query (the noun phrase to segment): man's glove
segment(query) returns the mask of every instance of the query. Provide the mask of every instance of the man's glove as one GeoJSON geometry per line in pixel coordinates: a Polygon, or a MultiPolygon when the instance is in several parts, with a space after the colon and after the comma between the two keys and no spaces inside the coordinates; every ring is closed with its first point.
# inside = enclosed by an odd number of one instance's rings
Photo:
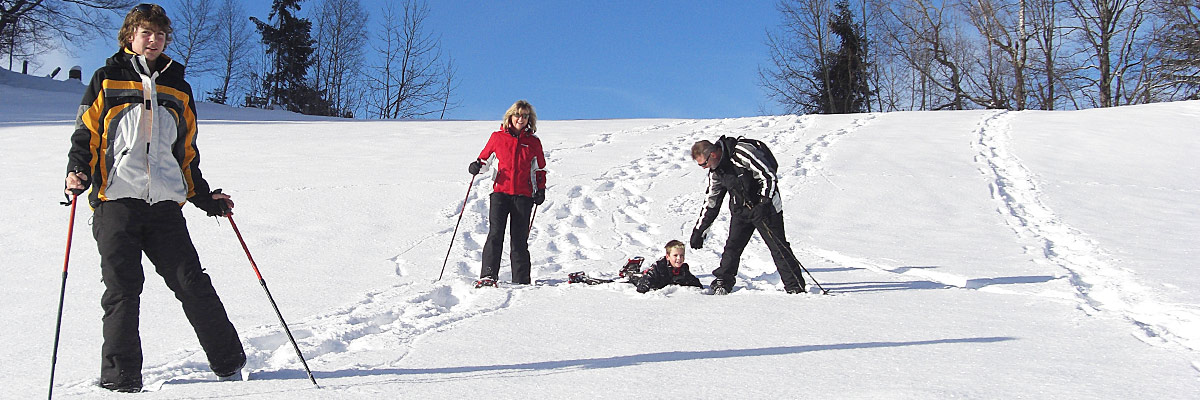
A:
{"type": "Polygon", "coordinates": [[[544,202],[546,189],[542,189],[538,190],[534,193],[533,198],[533,202],[538,205],[540,205],[544,202]]]}
{"type": "Polygon", "coordinates": [[[705,238],[704,231],[697,229],[693,229],[690,239],[690,244],[691,248],[696,249],[701,249],[705,238]]]}
{"type": "Polygon", "coordinates": [[[772,215],[776,213],[771,202],[767,201],[763,201],[751,208],[750,212],[752,220],[756,222],[762,222],[764,223],[768,221],[772,215]]]}
{"type": "Polygon", "coordinates": [[[194,205],[206,212],[207,216],[218,217],[222,217],[228,215],[230,211],[228,204],[224,199],[213,199],[211,194],[217,194],[221,193],[221,189],[217,189],[206,195],[198,195],[194,197],[192,201],[194,205]]]}
{"type": "Polygon", "coordinates": [[[469,173],[473,175],[477,175],[480,171],[482,166],[482,162],[478,160],[476,160],[469,165],[468,169],[469,173]]]}

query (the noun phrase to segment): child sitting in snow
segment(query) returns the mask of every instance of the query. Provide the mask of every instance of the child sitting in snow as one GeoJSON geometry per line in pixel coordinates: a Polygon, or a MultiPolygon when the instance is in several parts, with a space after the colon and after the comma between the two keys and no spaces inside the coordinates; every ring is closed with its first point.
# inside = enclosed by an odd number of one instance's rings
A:
{"type": "Polygon", "coordinates": [[[685,254],[685,244],[677,240],[672,240],[665,245],[666,255],[655,262],[643,275],[637,283],[637,291],[642,294],[652,290],[657,290],[672,284],[686,286],[703,287],[698,278],[689,271],[689,266],[684,262],[685,254]]]}

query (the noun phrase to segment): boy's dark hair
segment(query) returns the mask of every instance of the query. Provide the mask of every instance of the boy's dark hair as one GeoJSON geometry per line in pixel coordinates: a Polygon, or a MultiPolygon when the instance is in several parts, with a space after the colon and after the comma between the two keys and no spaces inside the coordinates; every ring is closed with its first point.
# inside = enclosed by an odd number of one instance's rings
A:
{"type": "Polygon", "coordinates": [[[124,22],[118,33],[118,41],[121,48],[127,48],[130,44],[130,39],[135,32],[140,28],[144,26],[148,26],[156,28],[163,31],[167,34],[167,43],[171,42],[173,29],[171,27],[171,22],[164,9],[160,6],[156,4],[146,3],[142,3],[131,9],[124,19],[124,22]]]}

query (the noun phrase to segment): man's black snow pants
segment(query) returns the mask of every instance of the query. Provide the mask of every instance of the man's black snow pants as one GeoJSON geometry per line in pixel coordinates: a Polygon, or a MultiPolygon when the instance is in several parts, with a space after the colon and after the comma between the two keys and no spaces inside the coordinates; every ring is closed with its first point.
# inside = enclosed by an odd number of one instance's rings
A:
{"type": "Polygon", "coordinates": [[[529,224],[534,203],[531,197],[492,192],[490,196],[490,207],[488,220],[489,232],[484,246],[481,273],[481,278],[498,279],[505,231],[505,223],[508,222],[510,233],[510,260],[512,272],[512,282],[519,284],[531,284],[531,262],[528,248],[529,224]]]}
{"type": "Polygon", "coordinates": [[[185,314],[194,330],[214,372],[226,376],[244,365],[246,357],[237,334],[208,276],[202,269],[179,205],[169,200],[151,205],[138,199],[121,199],[102,202],[94,211],[93,232],[101,258],[102,280],[106,287],[101,300],[103,311],[103,333],[101,383],[141,387],[142,354],[139,330],[140,297],[145,279],[141,262],[142,252],[154,264],[155,269],[182,304],[185,314]]]}
{"type": "Polygon", "coordinates": [[[714,278],[731,291],[736,278],[742,254],[756,229],[767,245],[786,290],[794,292],[803,290],[805,285],[799,263],[794,257],[790,249],[790,244],[786,240],[784,225],[784,220],[782,212],[773,214],[764,221],[759,222],[757,227],[747,213],[731,212],[729,235],[722,254],[719,267],[713,271],[714,278]]]}

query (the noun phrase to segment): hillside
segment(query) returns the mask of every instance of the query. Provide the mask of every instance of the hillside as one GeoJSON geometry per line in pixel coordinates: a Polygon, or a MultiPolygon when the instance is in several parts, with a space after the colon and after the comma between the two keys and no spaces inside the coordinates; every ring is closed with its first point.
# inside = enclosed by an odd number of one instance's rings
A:
{"type": "MultiPolygon", "coordinates": [[[[466,169],[498,121],[343,121],[205,105],[199,108],[204,177],[234,196],[238,226],[322,388],[310,385],[228,224],[186,205],[191,234],[250,356],[248,382],[215,382],[176,301],[148,264],[141,319],[148,398],[362,399],[387,398],[457,399],[484,394],[493,398],[1200,398],[1200,276],[1191,272],[1200,246],[1200,170],[1193,160],[1200,152],[1200,101],[1061,112],[964,111],[691,120],[558,121],[544,114],[538,129],[550,163],[548,197],[538,211],[530,244],[537,284],[474,289],[485,235],[490,173],[472,181],[466,169]],[[832,294],[785,295],[766,248],[758,238],[747,248],[735,292],[722,298],[678,287],[640,295],[623,283],[590,286],[565,283],[570,271],[612,277],[627,256],[658,257],[668,239],[685,239],[700,208],[705,176],[686,153],[695,140],[745,135],[767,141],[779,160],[788,238],[807,270],[832,294]],[[465,211],[443,280],[436,279],[465,196],[465,211]]],[[[0,77],[0,171],[3,263],[0,274],[8,293],[0,318],[21,327],[3,335],[10,345],[0,348],[0,372],[14,383],[0,398],[40,397],[46,391],[68,211],[60,205],[65,156],[79,95],[0,77]]],[[[102,286],[87,207],[79,207],[54,394],[61,399],[114,396],[97,387],[102,286]]],[[[725,211],[702,250],[689,250],[687,261],[707,285],[729,228],[725,211]]]]}

